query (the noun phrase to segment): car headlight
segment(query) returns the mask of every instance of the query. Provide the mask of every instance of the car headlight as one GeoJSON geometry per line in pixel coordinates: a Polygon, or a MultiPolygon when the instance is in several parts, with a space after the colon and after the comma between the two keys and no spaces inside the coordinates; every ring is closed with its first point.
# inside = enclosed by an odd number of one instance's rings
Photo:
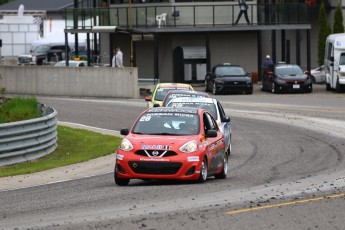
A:
{"type": "Polygon", "coordinates": [[[189,153],[196,152],[198,149],[197,141],[195,140],[188,142],[182,146],[179,150],[182,152],[189,153]]]}
{"type": "Polygon", "coordinates": [[[35,62],[36,62],[37,58],[36,56],[32,56],[32,61],[35,62]]]}
{"type": "Polygon", "coordinates": [[[131,143],[128,139],[124,138],[121,143],[120,145],[120,149],[124,151],[129,151],[133,149],[133,145],[131,143]]]}

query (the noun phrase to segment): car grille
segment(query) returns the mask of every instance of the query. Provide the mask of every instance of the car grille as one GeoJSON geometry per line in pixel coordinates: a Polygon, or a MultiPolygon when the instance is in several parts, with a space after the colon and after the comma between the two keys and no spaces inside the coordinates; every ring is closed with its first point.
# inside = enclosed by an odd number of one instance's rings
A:
{"type": "Polygon", "coordinates": [[[183,164],[179,162],[149,162],[135,161],[131,161],[127,163],[129,164],[129,166],[135,173],[146,174],[157,174],[161,175],[166,174],[164,175],[171,174],[176,174],[183,164]]]}
{"type": "Polygon", "coordinates": [[[23,57],[19,57],[18,59],[19,63],[25,64],[29,64],[31,62],[31,58],[23,57]]]}
{"type": "Polygon", "coordinates": [[[134,153],[141,156],[156,157],[166,157],[175,156],[178,154],[172,151],[162,150],[139,150],[134,153]]]}
{"type": "Polygon", "coordinates": [[[287,83],[292,85],[293,84],[302,84],[306,81],[302,80],[286,80],[286,84],[287,83]]]}

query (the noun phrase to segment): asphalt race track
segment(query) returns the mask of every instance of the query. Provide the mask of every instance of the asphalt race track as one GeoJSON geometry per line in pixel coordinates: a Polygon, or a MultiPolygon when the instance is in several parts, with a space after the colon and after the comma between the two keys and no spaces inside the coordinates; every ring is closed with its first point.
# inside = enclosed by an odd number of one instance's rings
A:
{"type": "MultiPolygon", "coordinates": [[[[115,186],[111,167],[104,173],[90,177],[80,175],[79,179],[41,185],[37,186],[0,191],[0,229],[165,229],[345,229],[345,164],[344,160],[345,146],[345,95],[325,91],[325,85],[314,85],[314,92],[310,94],[274,94],[259,91],[257,85],[252,95],[217,95],[226,112],[230,116],[233,134],[233,151],[230,156],[228,177],[224,180],[209,179],[203,184],[189,182],[132,180],[127,187],[115,186]]],[[[130,126],[138,115],[146,106],[144,99],[132,100],[49,98],[38,98],[42,103],[54,107],[58,112],[58,120],[106,129],[115,130],[130,126]]]]}

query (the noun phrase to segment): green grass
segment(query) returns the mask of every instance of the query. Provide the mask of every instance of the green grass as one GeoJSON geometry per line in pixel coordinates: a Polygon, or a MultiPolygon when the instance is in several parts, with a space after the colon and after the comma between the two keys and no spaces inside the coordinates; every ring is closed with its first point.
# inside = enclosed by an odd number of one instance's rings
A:
{"type": "Polygon", "coordinates": [[[40,117],[40,114],[37,108],[37,106],[38,102],[36,98],[30,97],[32,98],[21,98],[17,97],[11,99],[1,106],[0,107],[0,123],[14,122],[19,121],[30,119],[32,119],[40,117]]]}
{"type": "Polygon", "coordinates": [[[63,126],[58,126],[58,147],[54,152],[44,157],[31,161],[8,166],[4,166],[0,167],[0,177],[27,174],[46,170],[63,166],[74,164],[110,154],[115,152],[121,141],[121,138],[108,135],[104,135],[97,133],[81,129],[75,129],[63,126]]]}

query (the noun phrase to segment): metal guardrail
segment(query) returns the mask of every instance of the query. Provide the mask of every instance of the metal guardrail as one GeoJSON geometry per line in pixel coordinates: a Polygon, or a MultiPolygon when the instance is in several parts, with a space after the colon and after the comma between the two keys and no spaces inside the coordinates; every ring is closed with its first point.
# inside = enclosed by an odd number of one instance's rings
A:
{"type": "Polygon", "coordinates": [[[9,165],[36,159],[49,154],[55,150],[57,146],[57,111],[51,107],[47,107],[39,103],[38,108],[41,111],[42,117],[23,121],[0,124],[0,166],[9,165]]]}

